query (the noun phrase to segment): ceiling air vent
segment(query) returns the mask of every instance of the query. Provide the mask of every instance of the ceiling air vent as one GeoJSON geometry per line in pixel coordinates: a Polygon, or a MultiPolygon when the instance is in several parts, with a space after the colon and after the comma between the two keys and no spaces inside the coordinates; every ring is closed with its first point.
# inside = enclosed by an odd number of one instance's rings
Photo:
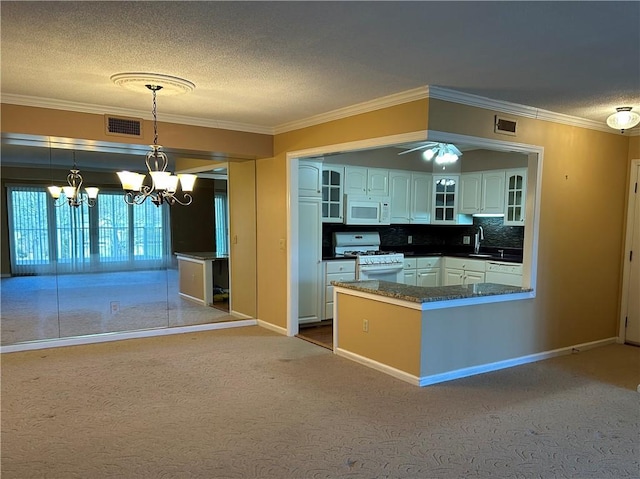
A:
{"type": "Polygon", "coordinates": [[[517,120],[503,117],[497,115],[495,116],[494,131],[496,133],[505,134],[513,136],[516,136],[517,120]]]}
{"type": "Polygon", "coordinates": [[[135,118],[121,117],[110,115],[105,115],[105,122],[106,134],[109,135],[133,137],[142,138],[142,119],[135,118]]]}

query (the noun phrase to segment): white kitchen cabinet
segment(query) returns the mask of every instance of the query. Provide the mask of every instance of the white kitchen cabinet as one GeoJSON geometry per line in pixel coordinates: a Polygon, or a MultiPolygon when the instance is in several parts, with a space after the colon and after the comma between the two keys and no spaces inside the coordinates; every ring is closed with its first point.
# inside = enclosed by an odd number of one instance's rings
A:
{"type": "Polygon", "coordinates": [[[427,173],[412,172],[397,170],[391,170],[389,173],[389,186],[391,209],[391,224],[429,224],[431,216],[431,201],[432,175],[427,173]]]}
{"type": "Polygon", "coordinates": [[[324,166],[322,170],[322,222],[327,223],[343,223],[343,192],[344,166],[324,166]]]}
{"type": "Polygon", "coordinates": [[[314,197],[321,198],[322,162],[314,161],[300,160],[298,166],[298,197],[314,197]]]}
{"type": "Polygon", "coordinates": [[[440,277],[441,275],[441,257],[419,257],[417,260],[417,286],[431,287],[434,286],[441,286],[441,281],[440,277]]]}
{"type": "Polygon", "coordinates": [[[463,215],[459,213],[458,208],[459,185],[460,181],[459,175],[433,175],[432,178],[433,191],[432,196],[431,217],[430,224],[472,224],[473,218],[469,215],[463,215]]]}
{"type": "Polygon", "coordinates": [[[298,265],[298,317],[299,323],[317,322],[321,320],[322,276],[322,246],[321,197],[307,197],[301,196],[298,202],[299,218],[298,216],[299,240],[298,265]]]}
{"type": "Polygon", "coordinates": [[[504,221],[504,226],[524,226],[525,220],[526,203],[527,173],[526,168],[520,169],[512,169],[506,170],[504,209],[505,216],[504,221]]]}
{"type": "Polygon", "coordinates": [[[332,281],[355,281],[355,259],[352,260],[333,260],[324,262],[324,304],[323,319],[333,319],[333,287],[331,284],[332,281]]]}
{"type": "Polygon", "coordinates": [[[459,212],[462,214],[504,214],[505,178],[505,170],[497,170],[495,171],[468,173],[462,174],[460,180],[460,207],[459,212]]]}
{"type": "Polygon", "coordinates": [[[404,284],[424,287],[437,286],[441,285],[440,276],[440,257],[420,257],[418,258],[405,258],[404,263],[404,284]]]}
{"type": "Polygon", "coordinates": [[[389,173],[390,209],[390,222],[393,224],[408,224],[410,221],[411,195],[411,172],[407,171],[391,170],[389,173]]]}
{"type": "Polygon", "coordinates": [[[444,285],[464,285],[485,282],[486,261],[464,258],[444,257],[444,285]]]}
{"type": "Polygon", "coordinates": [[[408,285],[417,286],[417,258],[404,258],[403,264],[404,284],[408,285]]]}
{"type": "Polygon", "coordinates": [[[432,175],[427,173],[414,173],[411,174],[410,209],[410,223],[415,224],[429,224],[431,221],[431,204],[432,198],[431,194],[432,186],[432,175]]]}
{"type": "Polygon", "coordinates": [[[344,194],[366,195],[379,196],[389,196],[389,169],[346,166],[344,180],[344,194]]]}

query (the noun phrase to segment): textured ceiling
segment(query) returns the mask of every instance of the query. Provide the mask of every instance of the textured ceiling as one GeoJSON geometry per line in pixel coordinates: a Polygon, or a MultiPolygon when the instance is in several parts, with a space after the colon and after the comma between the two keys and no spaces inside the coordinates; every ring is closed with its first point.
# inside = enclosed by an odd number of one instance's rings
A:
{"type": "Polygon", "coordinates": [[[147,71],[183,77],[196,84],[195,91],[186,95],[158,97],[159,118],[163,113],[270,128],[428,84],[603,122],[616,106],[628,105],[640,110],[640,2],[118,2],[1,2],[1,94],[19,95],[116,108],[150,111],[150,98],[115,86],[108,77],[118,72],[147,71]]]}

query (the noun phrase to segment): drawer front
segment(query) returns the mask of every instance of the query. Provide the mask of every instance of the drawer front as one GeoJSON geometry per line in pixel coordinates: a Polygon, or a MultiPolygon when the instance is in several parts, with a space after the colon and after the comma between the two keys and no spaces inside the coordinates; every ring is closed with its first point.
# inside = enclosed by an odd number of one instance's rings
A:
{"type": "Polygon", "coordinates": [[[417,266],[417,259],[415,258],[405,258],[404,261],[404,269],[415,269],[417,266]]]}
{"type": "Polygon", "coordinates": [[[326,272],[329,274],[336,273],[340,273],[351,272],[355,274],[355,259],[354,260],[326,261],[326,272]]]}
{"type": "Polygon", "coordinates": [[[439,257],[423,257],[421,258],[417,258],[417,268],[420,269],[433,268],[440,267],[441,258],[439,257]]]}
{"type": "Polygon", "coordinates": [[[488,272],[495,272],[522,275],[522,264],[505,263],[488,261],[487,263],[486,270],[488,272]]]}
{"type": "Polygon", "coordinates": [[[445,259],[446,268],[462,269],[466,271],[470,271],[485,272],[486,268],[485,261],[481,260],[465,258],[447,257],[445,259]]]}

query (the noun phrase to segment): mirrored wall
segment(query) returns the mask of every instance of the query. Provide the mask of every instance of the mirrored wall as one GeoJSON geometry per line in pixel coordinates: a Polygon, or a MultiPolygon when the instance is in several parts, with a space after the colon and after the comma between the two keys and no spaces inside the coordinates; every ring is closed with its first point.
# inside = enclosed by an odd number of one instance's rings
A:
{"type": "MultiPolygon", "coordinates": [[[[1,333],[2,345],[108,333],[186,326],[233,320],[227,309],[197,303],[179,294],[179,274],[175,252],[216,252],[216,248],[228,248],[226,182],[219,172],[216,179],[198,178],[193,203],[188,206],[155,205],[149,200],[140,205],[127,205],[115,171],[123,166],[96,161],[96,154],[67,148],[6,148],[2,147],[2,226],[1,333]],[[74,167],[74,161],[83,181],[80,205],[71,205],[64,193],[54,200],[48,189],[50,185],[64,186],[68,184],[67,176],[74,167]],[[86,201],[85,187],[99,187],[96,201],[86,201]]],[[[228,272],[218,265],[218,288],[228,292],[228,272]],[[226,272],[227,278],[220,278],[221,271],[226,272]]],[[[138,155],[120,156],[117,161],[143,164],[145,157],[138,155]]]]}

